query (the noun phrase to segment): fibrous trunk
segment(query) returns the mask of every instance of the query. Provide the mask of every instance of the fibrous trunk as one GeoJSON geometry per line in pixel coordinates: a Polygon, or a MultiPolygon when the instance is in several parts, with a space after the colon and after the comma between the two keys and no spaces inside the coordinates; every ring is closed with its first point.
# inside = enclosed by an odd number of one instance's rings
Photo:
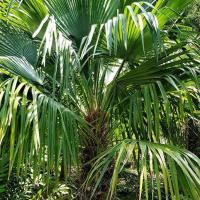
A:
{"type": "MultiPolygon", "coordinates": [[[[90,127],[90,132],[87,143],[84,147],[82,153],[82,161],[83,165],[82,170],[82,179],[85,179],[90,171],[92,167],[92,163],[86,163],[89,161],[95,158],[98,154],[106,149],[108,145],[108,117],[107,113],[99,109],[95,109],[86,115],[85,119],[88,123],[90,127]]],[[[110,172],[106,172],[106,177],[104,181],[99,189],[96,193],[95,197],[92,199],[96,199],[100,200],[103,199],[108,187],[108,183],[110,179],[110,172]]],[[[89,195],[90,191],[91,193],[92,187],[90,187],[87,192],[89,195]]],[[[86,193],[84,198],[81,199],[88,199],[87,195],[86,193]]]]}

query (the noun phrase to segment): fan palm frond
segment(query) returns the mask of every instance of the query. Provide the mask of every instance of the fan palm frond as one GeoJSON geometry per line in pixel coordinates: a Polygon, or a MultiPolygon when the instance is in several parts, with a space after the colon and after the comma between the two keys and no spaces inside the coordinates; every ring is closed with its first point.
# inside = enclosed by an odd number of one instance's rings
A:
{"type": "Polygon", "coordinates": [[[171,145],[151,143],[143,141],[125,140],[118,144],[117,144],[100,155],[98,157],[89,175],[86,183],[97,177],[95,188],[93,192],[94,195],[95,191],[100,184],[105,174],[109,167],[113,166],[113,171],[112,178],[110,182],[110,187],[107,195],[107,199],[111,199],[114,194],[116,190],[119,175],[125,167],[126,163],[132,163],[133,166],[138,165],[139,167],[139,199],[145,198],[147,199],[154,198],[154,196],[158,196],[158,199],[162,199],[161,194],[161,185],[164,184],[164,192],[166,196],[166,199],[180,199],[180,194],[183,193],[194,199],[198,199],[200,197],[199,184],[200,179],[199,175],[200,173],[198,168],[200,161],[196,156],[191,153],[187,151],[171,145]],[[134,156],[135,153],[138,156],[134,156]]]}
{"type": "Polygon", "coordinates": [[[32,41],[28,36],[27,34],[14,28],[13,29],[2,23],[2,27],[0,29],[1,36],[0,37],[0,64],[1,68],[2,68],[16,75],[20,75],[21,76],[27,80],[34,82],[38,84],[42,84],[42,81],[36,70],[36,65],[38,60],[37,49],[37,44],[32,41]]]}
{"type": "Polygon", "coordinates": [[[55,169],[57,175],[60,164],[60,160],[61,154],[64,158],[64,163],[66,167],[72,165],[67,162],[77,162],[79,135],[76,128],[78,120],[87,130],[87,124],[84,124],[84,121],[74,113],[58,102],[40,92],[35,88],[25,82],[19,82],[18,78],[11,78],[1,84],[0,99],[0,146],[7,137],[9,139],[10,151],[10,173],[14,162],[18,163],[17,166],[18,173],[21,169],[21,166],[26,163],[29,159],[30,163],[39,163],[42,165],[33,165],[36,167],[34,171],[35,173],[39,173],[37,166],[42,166],[50,172],[55,169]],[[43,165],[47,161],[47,166],[43,165]],[[46,153],[48,159],[46,159],[46,153]]]}
{"type": "MultiPolygon", "coordinates": [[[[5,0],[7,1],[0,2],[0,16],[1,20],[5,22],[21,29],[32,35],[38,27],[44,18],[48,15],[48,11],[45,5],[43,0],[31,0],[27,1],[5,0]]],[[[43,37],[43,33],[40,33],[37,37],[42,38],[43,37]]],[[[43,32],[45,29],[44,27],[43,32]]]]}

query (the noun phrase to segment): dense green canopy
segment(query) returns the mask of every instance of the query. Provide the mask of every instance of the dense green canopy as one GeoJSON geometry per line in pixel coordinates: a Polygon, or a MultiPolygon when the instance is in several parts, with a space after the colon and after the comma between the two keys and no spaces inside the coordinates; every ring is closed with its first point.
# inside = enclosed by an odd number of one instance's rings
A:
{"type": "Polygon", "coordinates": [[[32,168],[34,181],[41,177],[48,186],[53,176],[58,181],[64,176],[66,184],[75,170],[80,180],[77,199],[110,199],[115,198],[120,175],[127,170],[132,170],[137,177],[137,193],[138,199],[181,199],[183,197],[196,200],[200,200],[200,161],[198,157],[187,150],[187,138],[186,125],[189,120],[199,124],[199,108],[200,104],[199,87],[200,46],[199,39],[199,34],[189,27],[184,19],[184,10],[193,0],[158,0],[154,1],[112,0],[7,0],[0,2],[0,158],[0,162],[5,168],[4,172],[0,167],[0,178],[3,173],[9,176],[14,172],[19,176],[32,168]]]}

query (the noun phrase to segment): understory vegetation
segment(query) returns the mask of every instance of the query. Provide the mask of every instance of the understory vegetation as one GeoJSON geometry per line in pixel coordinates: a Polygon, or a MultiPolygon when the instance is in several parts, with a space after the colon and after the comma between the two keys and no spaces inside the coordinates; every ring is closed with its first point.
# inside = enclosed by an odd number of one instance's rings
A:
{"type": "Polygon", "coordinates": [[[41,0],[1,0],[0,5],[0,200],[127,200],[164,200],[200,200],[200,92],[199,88],[200,70],[200,2],[192,0],[41,0]]]}

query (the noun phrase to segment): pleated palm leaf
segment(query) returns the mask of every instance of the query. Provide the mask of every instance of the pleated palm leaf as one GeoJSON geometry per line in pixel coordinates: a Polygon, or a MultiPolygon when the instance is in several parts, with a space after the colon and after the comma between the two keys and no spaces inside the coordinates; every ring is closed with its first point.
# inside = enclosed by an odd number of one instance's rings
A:
{"type": "Polygon", "coordinates": [[[186,144],[182,129],[185,122],[189,117],[198,120],[199,94],[198,90],[199,76],[199,63],[198,44],[190,40],[173,40],[168,37],[168,33],[185,7],[191,0],[184,1],[179,0],[175,2],[171,0],[146,1],[104,0],[99,1],[91,0],[56,0],[46,1],[39,0],[35,1],[7,1],[1,4],[6,12],[1,12],[0,59],[0,68],[2,76],[0,86],[0,146],[9,146],[9,173],[11,173],[15,162],[18,174],[29,167],[33,167],[35,179],[43,171],[43,176],[47,183],[53,173],[58,180],[61,173],[67,179],[71,172],[71,168],[75,169],[79,166],[81,170],[81,176],[80,181],[83,186],[78,194],[80,198],[90,199],[112,199],[115,195],[120,173],[126,168],[128,163],[132,163],[130,168],[136,169],[136,174],[139,178],[138,183],[138,199],[144,199],[158,197],[158,199],[181,199],[181,195],[197,200],[200,196],[200,162],[196,156],[184,149],[186,144]],[[164,185],[164,196],[161,196],[161,184],[164,185]],[[31,19],[35,19],[33,27],[31,19]],[[36,24],[38,28],[34,31],[36,24]]]}

